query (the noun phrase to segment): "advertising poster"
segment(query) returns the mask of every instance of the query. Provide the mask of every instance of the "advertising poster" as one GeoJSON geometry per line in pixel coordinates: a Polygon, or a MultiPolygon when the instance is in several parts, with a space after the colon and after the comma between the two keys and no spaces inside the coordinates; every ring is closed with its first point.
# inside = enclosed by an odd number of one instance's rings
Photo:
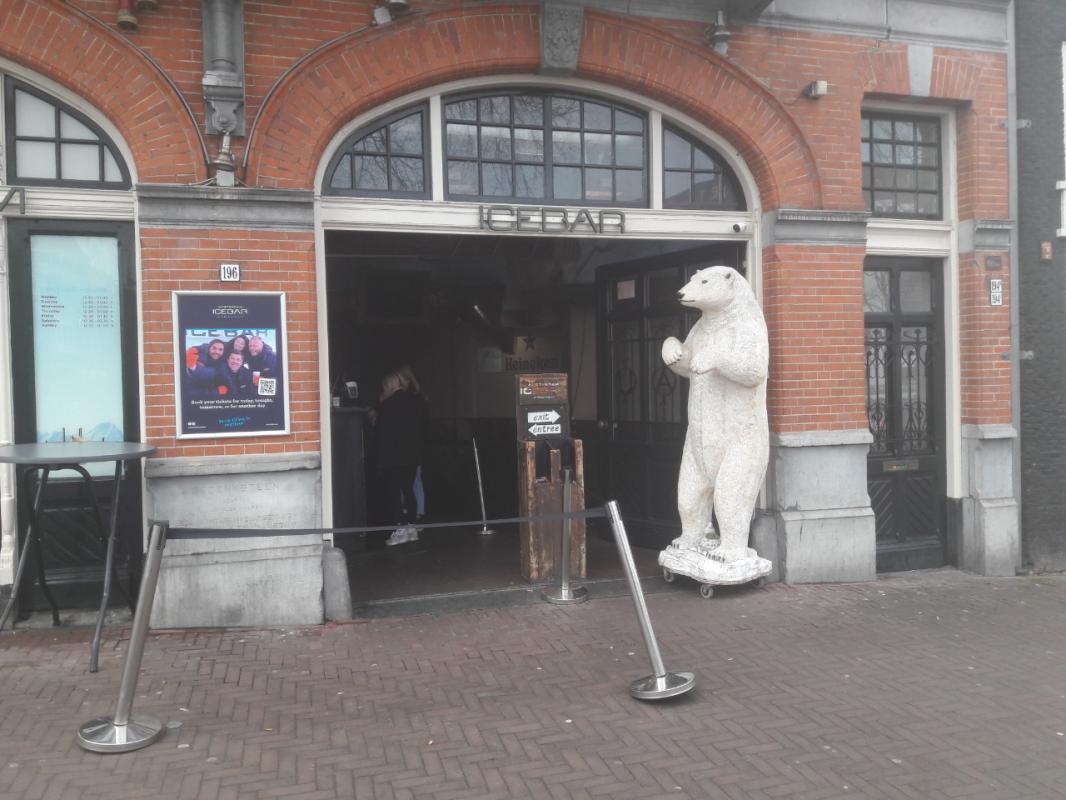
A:
{"type": "Polygon", "coordinates": [[[177,292],[173,294],[176,343],[176,377],[179,438],[283,434],[288,433],[288,396],[284,322],[285,318],[284,294],[244,292],[177,292]]]}

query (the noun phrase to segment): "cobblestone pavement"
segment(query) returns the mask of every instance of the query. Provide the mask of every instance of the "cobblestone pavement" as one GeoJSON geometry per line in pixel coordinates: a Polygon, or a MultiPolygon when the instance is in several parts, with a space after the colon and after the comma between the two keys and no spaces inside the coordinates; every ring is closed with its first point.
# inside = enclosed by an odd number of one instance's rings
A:
{"type": "Polygon", "coordinates": [[[163,740],[140,752],[105,756],[80,751],[73,738],[80,723],[113,709],[129,629],[111,629],[97,675],[87,674],[88,630],[28,631],[0,637],[0,799],[80,798],[673,798],[1005,798],[1066,798],[1066,577],[987,579],[945,570],[895,576],[864,584],[736,589],[703,601],[689,580],[647,597],[667,668],[697,672],[697,689],[686,697],[652,705],[629,698],[628,683],[650,671],[630,600],[622,597],[566,607],[544,605],[486,611],[467,611],[308,628],[166,631],[149,637],[135,709],[171,723],[163,740]]]}

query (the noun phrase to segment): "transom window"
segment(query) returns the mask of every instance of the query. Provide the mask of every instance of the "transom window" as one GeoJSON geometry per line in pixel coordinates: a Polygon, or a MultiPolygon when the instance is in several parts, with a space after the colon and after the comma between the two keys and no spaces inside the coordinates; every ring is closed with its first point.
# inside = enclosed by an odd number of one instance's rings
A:
{"type": "Polygon", "coordinates": [[[427,133],[427,110],[424,105],[416,109],[408,109],[358,131],[343,144],[333,158],[327,173],[329,193],[357,195],[386,195],[402,197],[428,197],[429,167],[427,133]]]}
{"type": "Polygon", "coordinates": [[[489,91],[438,96],[362,127],[344,141],[327,164],[322,191],[325,195],[378,196],[489,202],[517,201],[521,203],[572,206],[632,207],[728,211],[747,210],[738,176],[715,149],[674,127],[663,124],[660,116],[594,96],[525,88],[506,88],[489,91]],[[661,133],[663,147],[652,154],[649,141],[661,133]],[[430,109],[440,122],[439,132],[429,130],[430,109]],[[439,164],[436,174],[443,185],[435,186],[431,162],[439,164]],[[659,170],[661,181],[652,182],[652,169],[659,170]]]}
{"type": "Polygon", "coordinates": [[[606,205],[647,205],[645,116],[619,106],[572,96],[515,93],[463,98],[446,98],[444,107],[447,196],[453,198],[507,198],[562,201],[606,205]]]}
{"type": "Polygon", "coordinates": [[[741,210],[745,208],[743,194],[734,174],[710,148],[669,127],[664,127],[663,139],[664,189],[663,208],[741,210]]]}
{"type": "Polygon", "coordinates": [[[862,115],[862,180],[866,209],[875,216],[928,219],[939,219],[943,216],[940,123],[937,118],[871,113],[867,112],[862,115]]]}
{"type": "Polygon", "coordinates": [[[129,174],[112,140],[86,116],[44,93],[9,77],[5,81],[6,148],[8,155],[8,184],[59,185],[100,188],[128,188],[130,184],[129,174]]]}

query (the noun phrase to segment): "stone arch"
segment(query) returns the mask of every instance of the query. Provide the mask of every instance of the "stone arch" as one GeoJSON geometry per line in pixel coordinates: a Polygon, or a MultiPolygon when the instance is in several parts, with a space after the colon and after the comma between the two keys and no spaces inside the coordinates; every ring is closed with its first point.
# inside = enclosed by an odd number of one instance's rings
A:
{"type": "MultiPolygon", "coordinates": [[[[498,74],[536,73],[540,64],[539,7],[522,5],[456,10],[414,16],[340,40],[318,52],[287,78],[267,101],[252,140],[246,182],[272,188],[313,188],[315,168],[330,140],[347,121],[391,99],[452,80],[498,74]]],[[[607,13],[586,12],[584,37],[576,76],[618,86],[678,109],[723,136],[740,152],[756,179],[764,209],[785,206],[820,208],[821,185],[813,155],[801,132],[786,110],[762,85],[738,67],[709,50],[607,13]]]]}
{"type": "Polygon", "coordinates": [[[0,54],[71,90],[104,114],[117,129],[132,152],[139,181],[157,183],[195,183],[207,177],[203,146],[195,124],[176,89],[171,85],[148,58],[124,38],[94,18],[60,0],[25,0],[9,13],[0,27],[0,54]]]}

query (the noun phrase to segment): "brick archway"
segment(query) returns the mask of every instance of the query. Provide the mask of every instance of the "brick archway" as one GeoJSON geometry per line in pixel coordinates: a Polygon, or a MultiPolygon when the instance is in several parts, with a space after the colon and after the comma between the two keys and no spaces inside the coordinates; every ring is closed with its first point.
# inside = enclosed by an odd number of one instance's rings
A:
{"type": "Polygon", "coordinates": [[[205,179],[207,174],[195,122],[186,111],[180,96],[147,58],[121,36],[97,20],[60,0],[22,0],[18,9],[8,13],[0,27],[0,54],[70,89],[100,111],[116,127],[133,153],[138,181],[154,183],[194,183],[205,179]]]}
{"type": "MultiPolygon", "coordinates": [[[[456,79],[499,74],[535,74],[540,64],[539,6],[490,6],[415,16],[341,40],[321,51],[294,72],[268,101],[252,139],[246,182],[272,188],[313,188],[315,168],[331,138],[350,119],[396,97],[456,79]]],[[[821,186],[814,157],[796,124],[781,104],[760,84],[735,65],[706,49],[609,14],[588,11],[577,76],[624,88],[679,110],[717,131],[738,149],[756,178],[764,209],[785,206],[820,208],[821,186]]]]}

